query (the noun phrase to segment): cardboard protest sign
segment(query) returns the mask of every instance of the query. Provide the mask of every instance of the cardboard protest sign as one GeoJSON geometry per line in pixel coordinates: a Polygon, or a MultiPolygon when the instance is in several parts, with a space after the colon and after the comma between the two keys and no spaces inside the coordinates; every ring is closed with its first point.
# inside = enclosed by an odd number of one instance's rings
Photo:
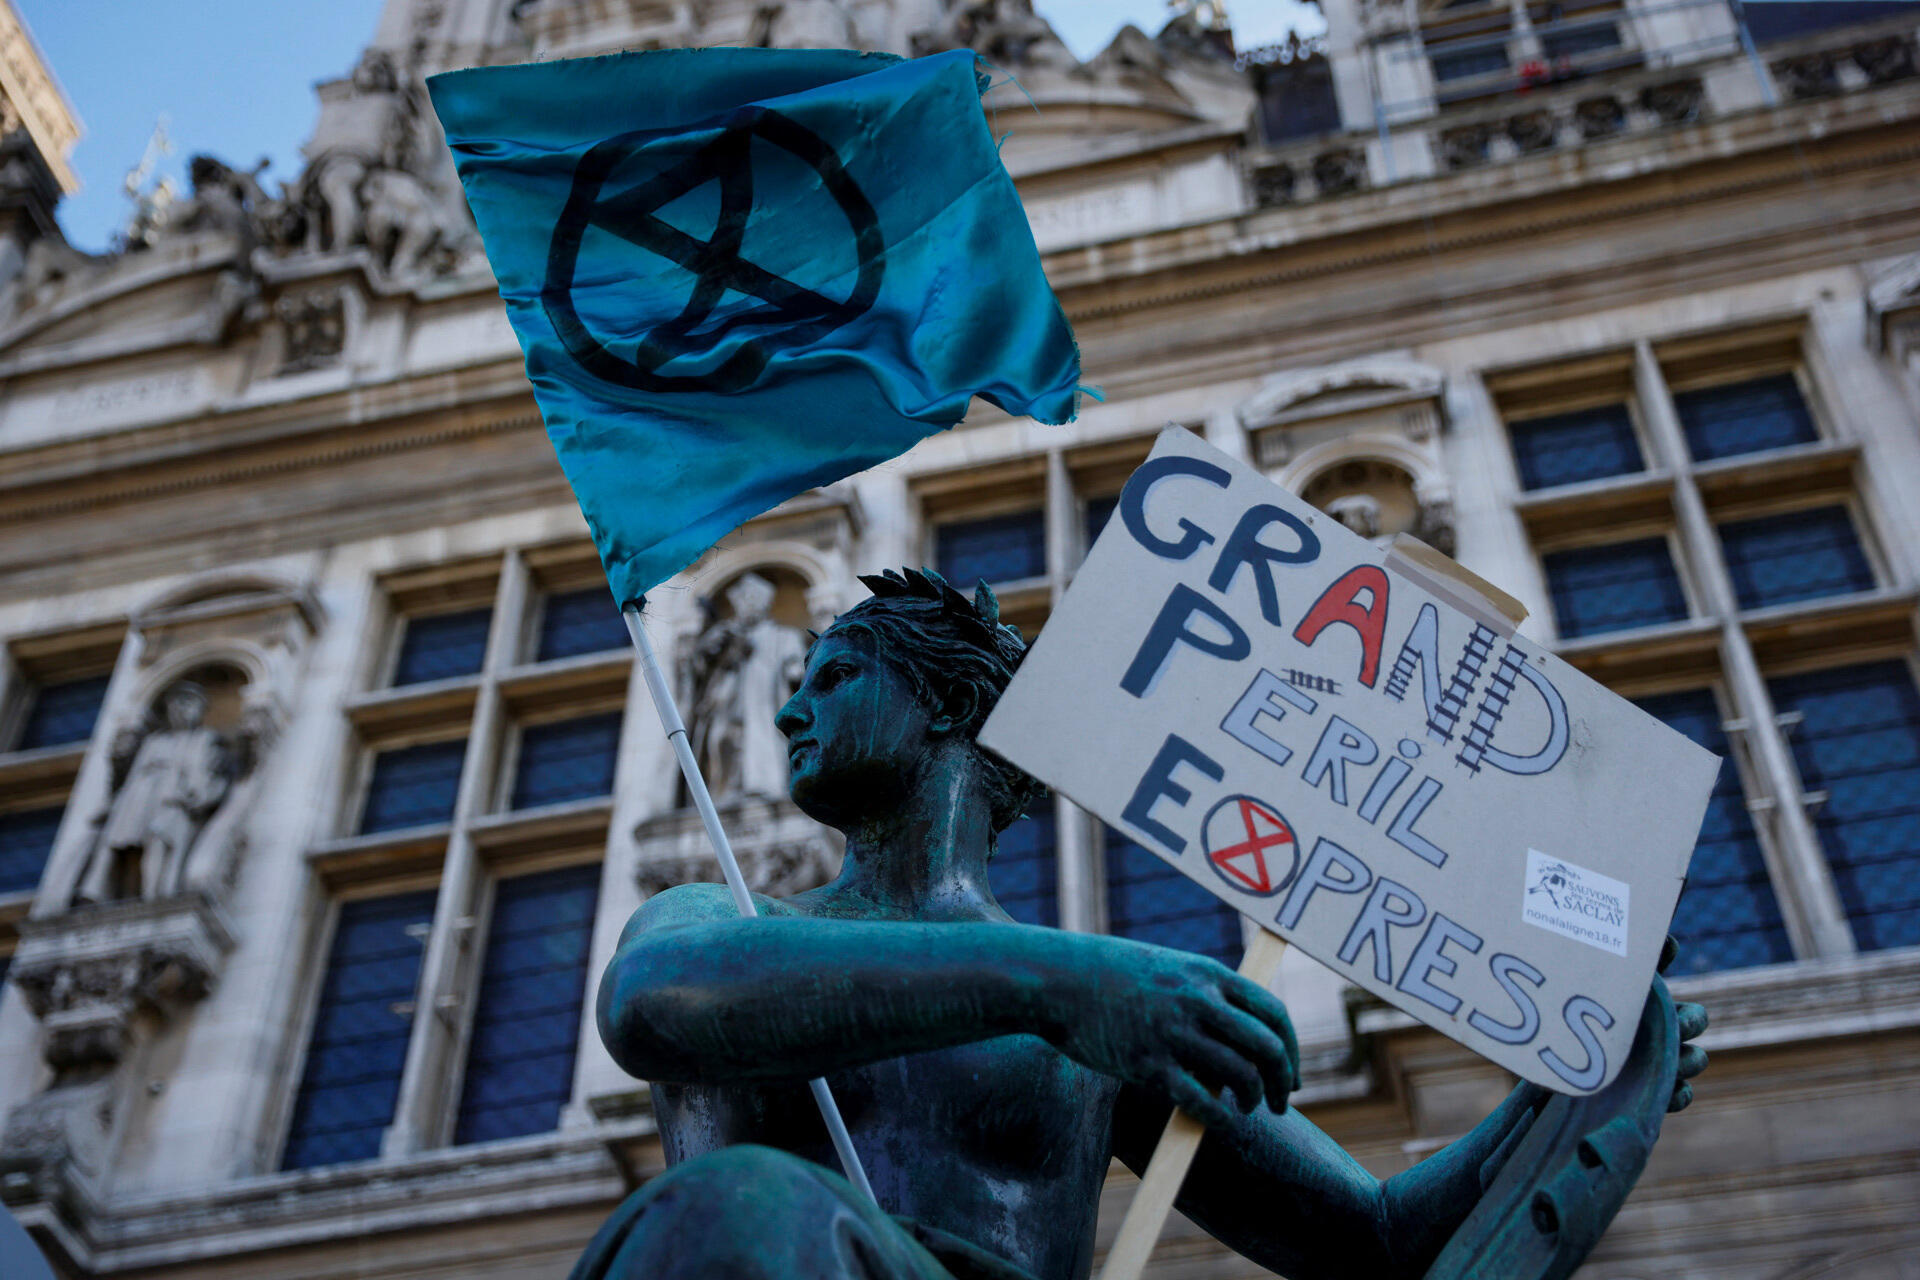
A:
{"type": "Polygon", "coordinates": [[[1564,1093],[1587,1094],[1608,1085],[1625,1061],[1719,764],[1717,758],[1549,654],[1389,567],[1381,549],[1186,431],[1170,427],[1126,487],[1116,510],[979,739],[1122,830],[1224,900],[1366,989],[1521,1076],[1564,1093]]]}

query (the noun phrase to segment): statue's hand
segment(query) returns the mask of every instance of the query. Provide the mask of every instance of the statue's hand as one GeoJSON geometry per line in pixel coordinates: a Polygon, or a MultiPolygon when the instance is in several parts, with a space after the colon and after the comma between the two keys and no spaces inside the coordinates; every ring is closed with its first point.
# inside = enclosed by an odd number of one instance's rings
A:
{"type": "MultiPolygon", "coordinates": [[[[1704,1032],[1710,1022],[1705,1007],[1695,1003],[1675,1001],[1675,1009],[1680,1036],[1682,1041],[1672,1095],[1668,1107],[1669,1114],[1685,1109],[1693,1100],[1693,1090],[1689,1080],[1704,1070],[1708,1062],[1708,1054],[1691,1042],[1704,1032]]],[[[1665,973],[1677,955],[1678,943],[1672,936],[1668,935],[1658,966],[1660,973],[1665,973]]]]}
{"type": "Polygon", "coordinates": [[[1298,1088],[1298,1043],[1284,1004],[1268,991],[1210,959],[1190,953],[1099,935],[1069,935],[1082,950],[1057,988],[1051,1041],[1064,1053],[1094,1070],[1159,1092],[1192,1117],[1216,1128],[1232,1124],[1232,1111],[1223,1098],[1229,1090],[1248,1113],[1263,1099],[1276,1112],[1284,1110],[1289,1093],[1298,1088]]]}

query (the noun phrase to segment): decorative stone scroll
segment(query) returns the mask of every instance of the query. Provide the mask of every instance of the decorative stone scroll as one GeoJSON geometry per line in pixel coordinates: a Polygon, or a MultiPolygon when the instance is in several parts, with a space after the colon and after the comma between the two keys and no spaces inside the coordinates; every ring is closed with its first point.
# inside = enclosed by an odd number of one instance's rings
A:
{"type": "Polygon", "coordinates": [[[10,975],[44,1028],[43,1056],[55,1075],[48,1088],[10,1112],[0,1143],[0,1172],[19,1172],[41,1181],[43,1199],[65,1194],[71,1181],[90,1179],[103,1172],[127,1106],[125,1073],[116,1070],[135,1051],[142,1021],[168,1018],[208,993],[235,938],[223,915],[211,899],[197,895],[156,902],[130,900],[43,920],[24,920],[10,975]]]}

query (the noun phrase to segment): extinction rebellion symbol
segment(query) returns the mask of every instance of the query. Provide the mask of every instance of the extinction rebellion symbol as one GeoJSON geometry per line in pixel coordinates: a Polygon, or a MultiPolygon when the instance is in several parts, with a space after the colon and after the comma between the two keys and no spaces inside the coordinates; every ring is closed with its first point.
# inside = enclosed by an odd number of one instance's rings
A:
{"type": "Polygon", "coordinates": [[[1299,861],[1298,841],[1291,827],[1273,807],[1251,797],[1236,794],[1219,802],[1209,811],[1203,825],[1202,840],[1209,865],[1222,880],[1241,892],[1264,896],[1277,895],[1292,879],[1299,861]]]}
{"type": "Polygon", "coordinates": [[[551,242],[542,300],[547,317],[565,348],[585,370],[609,382],[648,392],[745,391],[760,378],[770,355],[765,342],[794,348],[814,341],[872,308],[882,283],[884,242],[877,213],[824,138],[770,108],[750,107],[732,115],[715,138],[663,168],[647,169],[644,162],[658,157],[671,135],[652,130],[620,135],[595,145],[580,160],[551,242]],[[809,167],[845,221],[843,233],[851,242],[858,267],[846,298],[836,299],[769,270],[743,255],[743,240],[754,205],[754,139],[779,148],[809,167]],[[583,323],[573,298],[582,242],[594,226],[683,268],[694,278],[682,311],[642,333],[631,359],[615,354],[583,323]],[[659,217],[659,210],[712,181],[719,185],[719,212],[713,235],[704,241],[659,217]],[[740,345],[716,367],[706,372],[664,373],[661,368],[676,360],[704,355],[735,329],[749,326],[763,334],[740,345]],[[714,327],[700,332],[729,290],[766,304],[735,313],[714,327]],[[644,169],[638,180],[621,187],[622,170],[644,169]]]}

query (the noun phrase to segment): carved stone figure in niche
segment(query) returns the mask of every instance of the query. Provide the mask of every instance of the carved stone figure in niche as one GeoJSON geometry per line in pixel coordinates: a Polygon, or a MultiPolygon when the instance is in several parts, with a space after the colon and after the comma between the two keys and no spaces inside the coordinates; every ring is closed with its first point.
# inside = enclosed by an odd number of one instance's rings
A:
{"type": "Polygon", "coordinates": [[[1379,501],[1371,495],[1355,493],[1336,498],[1327,504],[1327,512],[1348,529],[1363,537],[1371,538],[1379,536],[1381,523],[1381,509],[1379,501]]]}
{"type": "Polygon", "coordinates": [[[119,732],[112,747],[114,790],[95,845],[75,894],[75,903],[97,903],[134,898],[156,900],[177,894],[184,887],[187,860],[197,837],[228,793],[243,764],[241,744],[205,724],[208,697],[201,685],[186,680],[169,688],[161,700],[165,718],[158,724],[149,716],[119,732]]]}
{"type": "Polygon", "coordinates": [[[693,691],[693,747],[715,796],[744,795],[781,796],[787,785],[787,748],[772,719],[798,682],[806,648],[806,635],[770,616],[777,590],[769,579],[749,572],[734,581],[724,594],[732,615],[711,624],[696,638],[688,665],[693,691]]]}
{"type": "Polygon", "coordinates": [[[1452,502],[1443,495],[1420,492],[1412,476],[1397,465],[1378,459],[1355,459],[1334,465],[1312,477],[1302,490],[1302,497],[1360,535],[1372,539],[1388,538],[1407,532],[1450,556],[1456,548],[1452,502]]]}
{"type": "Polygon", "coordinates": [[[998,836],[1041,796],[1038,782],[979,747],[975,736],[1022,661],[1026,647],[985,587],[970,601],[929,571],[863,578],[876,594],[841,617],[809,651],[803,684],[777,716],[792,749],[794,805],[846,834],[846,861],[832,884],[786,898],[758,897],[759,919],[743,919],[720,885],[678,885],[647,900],[628,925],[599,990],[598,1029],[615,1060],[649,1082],[668,1169],[623,1201],[581,1257],[572,1280],[710,1275],[751,1280],[1002,1280],[1089,1275],[1101,1192],[1114,1156],[1141,1171],[1175,1104],[1210,1128],[1178,1204],[1200,1227],[1257,1264],[1300,1280],[1421,1277],[1485,1197],[1497,1238],[1557,1233],[1552,1268],[1474,1245],[1491,1265],[1439,1271],[1438,1280],[1567,1276],[1585,1255],[1631,1186],[1662,1114],[1685,1105],[1705,1054],[1679,1044],[1705,1027],[1699,1006],[1676,1007],[1656,980],[1621,1092],[1569,1100],[1524,1083],[1470,1132],[1390,1179],[1376,1180],[1291,1105],[1299,1054],[1286,1009],[1268,990],[1199,955],[1115,937],[1014,924],[995,900],[987,874],[998,836]],[[827,1077],[876,1192],[877,1206],[836,1175],[827,1131],[810,1109],[806,1080],[827,1077]],[[1554,1165],[1534,1163],[1521,1135],[1554,1134],[1554,1165]]]}

